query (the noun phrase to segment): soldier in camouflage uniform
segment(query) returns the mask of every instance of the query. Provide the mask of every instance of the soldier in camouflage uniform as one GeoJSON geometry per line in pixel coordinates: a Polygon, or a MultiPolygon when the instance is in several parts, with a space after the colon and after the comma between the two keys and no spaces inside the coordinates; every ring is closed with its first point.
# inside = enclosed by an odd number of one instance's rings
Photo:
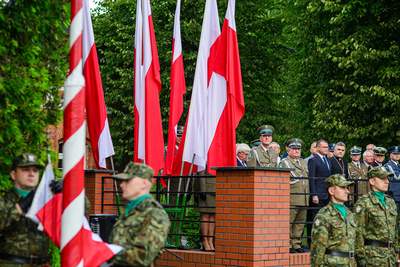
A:
{"type": "Polygon", "coordinates": [[[247,166],[275,167],[277,167],[279,163],[279,159],[277,154],[275,150],[269,147],[272,141],[272,136],[274,132],[274,128],[269,125],[264,125],[259,127],[257,131],[259,132],[261,144],[256,148],[251,151],[252,156],[248,161],[247,166]]]}
{"type": "Polygon", "coordinates": [[[357,225],[356,256],[358,266],[394,266],[397,261],[398,245],[398,231],[397,218],[398,212],[395,202],[392,197],[384,194],[388,190],[389,182],[388,176],[393,176],[393,172],[388,172],[385,167],[380,166],[372,169],[367,174],[372,191],[367,194],[360,197],[353,209],[357,225]]]}
{"type": "Polygon", "coordinates": [[[48,258],[49,239],[45,233],[37,230],[37,224],[24,216],[32,202],[37,184],[39,180],[39,173],[38,169],[44,167],[38,163],[36,156],[31,154],[23,154],[16,157],[13,161],[12,167],[10,174],[14,186],[11,190],[0,194],[0,266],[11,266],[15,267],[30,266],[41,266],[48,262],[48,258]]]}
{"type": "Polygon", "coordinates": [[[119,218],[113,227],[109,241],[112,243],[122,246],[123,250],[112,258],[109,262],[114,263],[114,266],[150,266],[154,260],[162,254],[162,250],[169,231],[170,223],[168,216],[161,205],[149,195],[152,184],[153,176],[153,171],[149,166],[142,164],[129,162],[123,173],[113,176],[113,178],[121,180],[122,197],[129,202],[126,207],[125,214],[119,218]]]}
{"type": "Polygon", "coordinates": [[[313,225],[312,232],[311,255],[311,266],[356,266],[354,255],[356,236],[356,225],[353,214],[348,208],[343,205],[348,199],[349,190],[348,186],[353,184],[353,182],[347,181],[343,175],[339,174],[335,174],[325,180],[326,186],[330,197],[330,201],[328,205],[322,208],[316,216],[313,225]]]}

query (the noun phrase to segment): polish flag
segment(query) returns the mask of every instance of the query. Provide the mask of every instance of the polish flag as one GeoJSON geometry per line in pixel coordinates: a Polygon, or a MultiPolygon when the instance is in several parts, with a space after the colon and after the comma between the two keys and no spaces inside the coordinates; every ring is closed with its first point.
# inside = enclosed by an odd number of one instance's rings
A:
{"type": "Polygon", "coordinates": [[[150,5],[150,0],[137,0],[135,39],[135,40],[134,93],[135,138],[134,149],[134,162],[143,162],[153,168],[156,175],[164,167],[164,146],[161,117],[159,98],[159,94],[161,90],[160,69],[150,5]],[[142,3],[143,5],[143,14],[142,11],[142,3]]]}
{"type": "MultiPolygon", "coordinates": [[[[198,53],[191,101],[187,120],[183,136],[181,141],[181,145],[178,151],[174,164],[173,171],[174,175],[180,175],[179,171],[181,170],[182,161],[192,163],[198,166],[198,171],[204,170],[206,166],[206,162],[203,157],[194,156],[196,150],[199,150],[199,146],[203,143],[200,139],[200,126],[202,118],[204,114],[206,101],[208,93],[207,89],[215,62],[215,58],[218,46],[220,34],[221,33],[219,21],[217,4],[216,0],[207,0],[204,13],[200,43],[198,53]]],[[[183,174],[188,174],[187,163],[183,174]]]]}
{"type": "Polygon", "coordinates": [[[106,158],[107,158],[115,154],[109,128],[107,117],[102,85],[96,49],[92,24],[90,13],[89,2],[88,0],[83,0],[83,26],[82,47],[83,73],[86,84],[86,113],[91,145],[97,169],[103,168],[106,169],[106,158]]]}
{"type": "Polygon", "coordinates": [[[169,127],[168,130],[168,143],[167,150],[165,167],[162,175],[167,175],[171,174],[172,170],[175,153],[175,148],[177,132],[177,127],[183,111],[183,96],[186,92],[185,78],[184,73],[183,61],[182,52],[181,31],[180,26],[180,14],[181,0],[178,0],[176,8],[174,26],[174,33],[172,53],[171,78],[170,87],[171,85],[170,102],[169,127]]]}
{"type": "MultiPolygon", "coordinates": [[[[30,208],[26,216],[39,224],[38,229],[45,232],[52,240],[54,244],[60,247],[61,239],[61,226],[62,204],[63,195],[61,193],[54,195],[50,189],[50,184],[54,177],[53,169],[50,162],[46,167],[46,168],[33,200],[30,208]]],[[[82,240],[83,244],[82,248],[83,266],[98,266],[110,259],[122,250],[121,246],[110,244],[103,242],[99,235],[92,232],[86,218],[83,215],[82,240]]]]}
{"type": "Polygon", "coordinates": [[[215,167],[236,166],[236,129],[245,111],[240,63],[235,20],[235,0],[229,0],[227,11],[221,35],[215,62],[211,78],[208,89],[208,93],[204,115],[200,126],[198,144],[194,153],[200,158],[207,162],[207,171],[211,174],[215,175],[216,171],[210,168],[215,167]]]}

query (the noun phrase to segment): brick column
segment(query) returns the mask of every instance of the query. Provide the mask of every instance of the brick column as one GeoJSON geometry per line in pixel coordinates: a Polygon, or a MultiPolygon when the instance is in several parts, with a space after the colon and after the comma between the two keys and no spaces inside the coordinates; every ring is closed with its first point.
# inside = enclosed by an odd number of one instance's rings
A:
{"type": "MultiPolygon", "coordinates": [[[[112,172],[109,170],[85,170],[85,192],[91,204],[90,214],[101,214],[102,190],[102,177],[107,177],[112,175],[112,172]]],[[[104,204],[117,204],[115,194],[111,193],[104,193],[104,204]]],[[[115,190],[113,180],[109,179],[105,179],[104,190],[107,191],[111,191],[115,190]]],[[[106,214],[118,214],[118,210],[116,206],[105,206],[103,213],[106,214]]]]}
{"type": "Polygon", "coordinates": [[[242,167],[225,167],[216,169],[216,201],[215,266],[289,266],[289,237],[290,215],[290,169],[282,168],[242,167]]]}

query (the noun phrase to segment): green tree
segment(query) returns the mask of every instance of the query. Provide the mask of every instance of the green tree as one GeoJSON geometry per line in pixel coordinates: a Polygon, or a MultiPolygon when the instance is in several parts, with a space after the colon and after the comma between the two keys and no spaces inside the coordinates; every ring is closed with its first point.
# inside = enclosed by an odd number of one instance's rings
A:
{"type": "Polygon", "coordinates": [[[69,5],[67,1],[61,0],[13,0],[0,3],[0,151],[0,189],[9,185],[9,170],[12,160],[18,153],[31,152],[38,155],[43,154],[42,161],[47,159],[44,156],[46,148],[46,125],[56,125],[61,118],[60,101],[60,94],[59,90],[64,82],[68,66],[68,40],[67,28],[69,24],[69,5]]]}
{"type": "MultiPolygon", "coordinates": [[[[281,97],[280,88],[275,85],[281,82],[280,69],[284,61],[285,47],[280,40],[281,33],[283,29],[279,2],[268,0],[254,2],[250,1],[236,1],[236,21],[243,80],[246,113],[239,125],[237,132],[237,142],[249,142],[258,137],[256,130],[262,124],[278,125],[277,130],[283,125],[280,112],[277,108],[281,97]]],[[[126,162],[133,159],[134,129],[133,104],[134,58],[134,41],[136,6],[136,0],[126,0],[116,1],[104,0],[95,11],[94,18],[94,29],[97,47],[101,56],[101,70],[106,97],[106,102],[112,113],[110,117],[110,126],[116,153],[115,158],[118,166],[124,166],[126,162]]],[[[162,90],[160,94],[160,101],[164,132],[166,142],[167,138],[170,87],[169,86],[174,15],[176,6],[176,0],[166,0],[162,1],[151,1],[152,14],[154,25],[161,71],[162,90]]],[[[182,1],[181,14],[181,23],[183,54],[187,92],[185,96],[184,111],[181,121],[181,126],[185,123],[190,101],[195,70],[205,2],[206,1],[182,1]]],[[[221,28],[226,12],[227,0],[218,1],[221,28]]]]}
{"type": "Polygon", "coordinates": [[[313,113],[309,121],[316,132],[314,136],[325,138],[331,142],[340,140],[352,145],[359,145],[364,146],[370,142],[387,147],[398,144],[400,138],[398,113],[400,108],[399,97],[400,90],[399,83],[400,71],[399,64],[400,48],[399,50],[400,34],[399,27],[400,13],[398,1],[342,1],[318,0],[301,1],[288,1],[292,16],[291,30],[294,36],[292,44],[296,51],[297,61],[293,61],[293,65],[298,67],[297,78],[300,82],[296,86],[296,90],[304,92],[304,100],[305,112],[313,113]]]}

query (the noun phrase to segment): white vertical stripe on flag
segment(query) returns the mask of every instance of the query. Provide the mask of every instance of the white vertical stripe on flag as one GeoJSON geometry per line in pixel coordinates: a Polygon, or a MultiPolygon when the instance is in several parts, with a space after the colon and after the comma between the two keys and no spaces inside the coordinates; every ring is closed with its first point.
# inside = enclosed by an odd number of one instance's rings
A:
{"type": "MultiPolygon", "coordinates": [[[[217,3],[216,0],[207,0],[205,8],[201,35],[199,49],[197,59],[192,95],[188,118],[184,151],[182,160],[188,162],[192,162],[195,151],[201,150],[202,143],[199,139],[201,121],[204,114],[205,105],[208,92],[207,93],[208,81],[208,69],[213,66],[208,66],[208,60],[210,56],[210,50],[218,38],[221,32],[219,23],[217,3]]],[[[203,157],[196,157],[194,163],[199,166],[199,171],[204,170],[206,163],[203,157]]]]}

